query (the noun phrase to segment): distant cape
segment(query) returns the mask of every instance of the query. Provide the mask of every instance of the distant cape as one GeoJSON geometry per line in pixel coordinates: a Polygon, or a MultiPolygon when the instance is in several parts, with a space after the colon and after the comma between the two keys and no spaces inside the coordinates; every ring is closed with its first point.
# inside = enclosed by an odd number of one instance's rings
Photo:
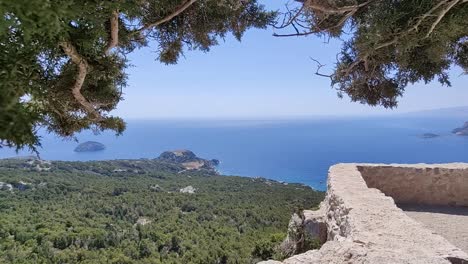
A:
{"type": "Polygon", "coordinates": [[[396,114],[400,116],[402,115],[404,116],[425,117],[425,116],[432,117],[462,117],[466,118],[467,121],[468,119],[468,106],[462,106],[458,107],[454,107],[435,109],[416,111],[404,113],[396,114]]]}
{"type": "Polygon", "coordinates": [[[455,128],[452,132],[457,135],[468,136],[468,121],[466,122],[465,122],[463,126],[458,128],[455,128]]]}

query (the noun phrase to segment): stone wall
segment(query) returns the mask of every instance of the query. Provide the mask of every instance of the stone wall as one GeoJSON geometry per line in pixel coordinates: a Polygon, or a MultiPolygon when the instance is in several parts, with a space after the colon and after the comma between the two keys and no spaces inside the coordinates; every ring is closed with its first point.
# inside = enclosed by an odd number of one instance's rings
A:
{"type": "Polygon", "coordinates": [[[433,205],[447,205],[468,206],[468,169],[463,167],[463,164],[454,164],[450,165],[411,165],[389,166],[380,166],[376,165],[370,166],[357,166],[369,188],[376,188],[383,192],[385,195],[390,196],[398,203],[409,203],[433,205]]]}
{"type": "MultiPolygon", "coordinates": [[[[418,222],[409,217],[400,209],[396,206],[393,198],[385,195],[381,190],[367,186],[379,186],[377,179],[385,179],[388,193],[392,191],[398,194],[395,186],[400,186],[409,192],[419,187],[412,185],[416,182],[427,184],[422,175],[410,176],[412,180],[405,182],[404,175],[408,176],[410,172],[421,173],[425,171],[434,176],[430,181],[438,184],[440,177],[444,182],[450,172],[460,175],[462,182],[466,180],[466,172],[468,164],[422,165],[347,164],[338,164],[331,167],[329,171],[327,196],[321,205],[320,210],[303,214],[314,218],[314,221],[303,221],[310,224],[316,223],[318,219],[323,219],[321,228],[325,228],[327,242],[318,250],[311,250],[287,259],[283,262],[269,261],[262,263],[283,263],[287,264],[308,263],[417,263],[431,264],[440,263],[468,263],[468,254],[451,244],[444,238],[426,229],[418,222]],[[400,181],[400,183],[390,183],[391,179],[400,181]],[[376,172],[379,176],[372,176],[372,172],[376,172]],[[392,178],[392,174],[401,176],[392,178]],[[317,214],[324,214],[318,218],[317,214]],[[437,172],[436,168],[442,168],[437,172]]],[[[427,194],[421,195],[429,203],[441,202],[443,198],[431,200],[427,194]]],[[[452,198],[446,201],[463,201],[466,196],[461,199],[452,198]]],[[[405,197],[402,190],[401,199],[405,197]]],[[[426,193],[424,190],[416,193],[426,193]]],[[[320,230],[314,232],[320,234],[320,230]]]]}

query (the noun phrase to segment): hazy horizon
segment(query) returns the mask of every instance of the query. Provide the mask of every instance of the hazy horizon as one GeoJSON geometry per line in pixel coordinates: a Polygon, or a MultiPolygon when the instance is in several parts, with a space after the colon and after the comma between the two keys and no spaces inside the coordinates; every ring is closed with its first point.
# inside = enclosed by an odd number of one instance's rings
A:
{"type": "Polygon", "coordinates": [[[455,115],[466,115],[468,118],[468,105],[461,105],[459,106],[436,108],[427,108],[409,111],[396,111],[398,110],[380,112],[376,111],[371,113],[364,113],[360,112],[356,113],[326,114],[283,115],[259,116],[219,116],[170,116],[164,117],[160,116],[150,117],[124,117],[125,120],[134,120],[136,121],[141,120],[146,121],[151,120],[172,121],[170,120],[179,121],[203,120],[210,121],[210,120],[217,121],[229,120],[238,121],[263,121],[261,120],[270,121],[280,120],[309,119],[346,118],[363,118],[367,117],[371,118],[376,117],[388,117],[406,115],[423,115],[427,113],[434,114],[435,113],[454,116],[455,115]]]}

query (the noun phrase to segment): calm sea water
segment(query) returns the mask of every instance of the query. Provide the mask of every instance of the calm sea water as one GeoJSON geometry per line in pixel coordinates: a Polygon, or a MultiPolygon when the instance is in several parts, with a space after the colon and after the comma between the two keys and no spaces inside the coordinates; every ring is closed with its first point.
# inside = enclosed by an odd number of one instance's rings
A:
{"type": "MultiPolygon", "coordinates": [[[[77,135],[80,142],[91,140],[98,141],[106,145],[106,150],[93,153],[76,153],[72,150],[78,145],[73,141],[64,141],[52,135],[44,135],[40,158],[51,160],[97,160],[157,157],[162,151],[174,149],[190,149],[202,158],[215,158],[221,161],[219,169],[225,175],[258,176],[288,182],[300,182],[318,189],[324,189],[329,166],[342,162],[414,163],[468,162],[468,137],[455,136],[450,133],[452,129],[461,125],[465,120],[458,117],[439,117],[435,118],[421,117],[379,118],[294,120],[282,121],[128,121],[128,127],[123,136],[117,137],[111,133],[96,135],[88,132],[77,135]],[[434,133],[442,135],[438,138],[424,139],[418,136],[424,133],[434,133]]],[[[25,150],[17,154],[13,150],[0,148],[0,158],[29,155],[25,150]]]]}

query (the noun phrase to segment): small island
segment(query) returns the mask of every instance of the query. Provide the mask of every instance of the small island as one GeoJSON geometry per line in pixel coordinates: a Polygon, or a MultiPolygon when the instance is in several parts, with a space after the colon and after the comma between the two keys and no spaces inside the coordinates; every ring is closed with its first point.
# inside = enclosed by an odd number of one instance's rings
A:
{"type": "Polygon", "coordinates": [[[78,145],[74,150],[76,152],[93,152],[100,151],[105,149],[105,145],[101,143],[93,141],[88,141],[78,145]]]}
{"type": "Polygon", "coordinates": [[[456,128],[451,132],[457,135],[466,136],[468,136],[468,121],[466,122],[465,122],[463,126],[458,128],[456,128]]]}
{"type": "Polygon", "coordinates": [[[425,139],[435,138],[440,136],[440,135],[432,133],[425,133],[419,136],[422,138],[425,139]]]}

